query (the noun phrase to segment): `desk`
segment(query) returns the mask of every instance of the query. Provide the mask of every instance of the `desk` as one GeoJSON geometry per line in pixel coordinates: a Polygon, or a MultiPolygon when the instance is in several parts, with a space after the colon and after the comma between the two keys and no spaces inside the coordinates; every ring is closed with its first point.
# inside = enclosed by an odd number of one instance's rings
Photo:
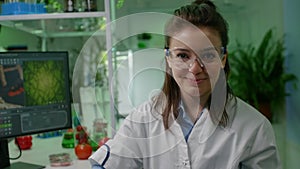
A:
{"type": "MultiPolygon", "coordinates": [[[[67,149],[62,147],[61,145],[62,141],[62,137],[44,138],[38,138],[34,136],[33,135],[32,146],[30,150],[22,150],[22,156],[17,160],[11,160],[11,164],[12,163],[19,161],[46,166],[46,169],[87,169],[91,168],[91,166],[88,160],[78,160],[76,156],[73,148],[71,149],[67,149]],[[57,154],[59,153],[68,153],[70,154],[70,158],[73,160],[72,165],[64,167],[52,167],[50,166],[49,155],[52,154],[57,154]]],[[[9,149],[10,157],[15,157],[19,155],[19,151],[17,146],[14,144],[14,140],[9,143],[9,149]]]]}

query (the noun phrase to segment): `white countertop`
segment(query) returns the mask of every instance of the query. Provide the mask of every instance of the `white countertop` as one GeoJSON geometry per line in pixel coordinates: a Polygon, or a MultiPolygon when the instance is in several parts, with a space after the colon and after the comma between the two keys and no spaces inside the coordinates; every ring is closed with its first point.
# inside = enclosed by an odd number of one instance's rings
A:
{"type": "MultiPolygon", "coordinates": [[[[38,138],[34,136],[33,135],[32,145],[31,149],[27,150],[22,150],[22,156],[17,160],[11,160],[11,164],[18,161],[35,164],[42,165],[46,166],[46,169],[87,169],[91,168],[90,164],[88,160],[78,160],[75,154],[74,149],[75,148],[67,149],[62,147],[61,145],[62,141],[62,137],[42,138],[38,138]],[[61,153],[69,153],[72,160],[72,165],[68,166],[60,167],[52,167],[50,166],[49,155],[54,154],[58,154],[61,153]]],[[[9,143],[9,147],[10,157],[16,157],[20,154],[19,153],[18,147],[14,144],[14,140],[9,143]]]]}

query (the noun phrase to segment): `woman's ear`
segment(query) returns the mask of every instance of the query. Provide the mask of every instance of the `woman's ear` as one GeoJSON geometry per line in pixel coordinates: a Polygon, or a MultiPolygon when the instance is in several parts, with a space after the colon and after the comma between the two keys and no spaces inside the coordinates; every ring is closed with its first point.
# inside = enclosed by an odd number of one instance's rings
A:
{"type": "Polygon", "coordinates": [[[228,55],[228,53],[226,52],[223,57],[221,61],[222,63],[222,68],[224,68],[226,64],[228,55]]]}

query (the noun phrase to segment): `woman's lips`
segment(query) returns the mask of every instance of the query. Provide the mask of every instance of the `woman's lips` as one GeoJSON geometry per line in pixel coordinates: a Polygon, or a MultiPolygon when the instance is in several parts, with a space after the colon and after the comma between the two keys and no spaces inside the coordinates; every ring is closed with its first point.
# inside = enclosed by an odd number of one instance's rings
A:
{"type": "Polygon", "coordinates": [[[209,78],[191,78],[193,79],[189,78],[189,81],[193,84],[194,84],[198,85],[202,83],[209,78]]]}

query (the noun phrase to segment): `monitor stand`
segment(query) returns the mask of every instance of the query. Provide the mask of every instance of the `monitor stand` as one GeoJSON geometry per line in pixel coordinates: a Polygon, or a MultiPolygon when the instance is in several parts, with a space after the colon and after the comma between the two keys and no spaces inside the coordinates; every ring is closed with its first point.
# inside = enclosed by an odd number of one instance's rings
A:
{"type": "Polygon", "coordinates": [[[45,166],[35,165],[37,164],[32,164],[21,162],[10,163],[9,155],[8,142],[6,139],[2,139],[4,140],[0,140],[0,157],[1,161],[0,165],[0,169],[41,169],[45,168],[45,166]]]}

